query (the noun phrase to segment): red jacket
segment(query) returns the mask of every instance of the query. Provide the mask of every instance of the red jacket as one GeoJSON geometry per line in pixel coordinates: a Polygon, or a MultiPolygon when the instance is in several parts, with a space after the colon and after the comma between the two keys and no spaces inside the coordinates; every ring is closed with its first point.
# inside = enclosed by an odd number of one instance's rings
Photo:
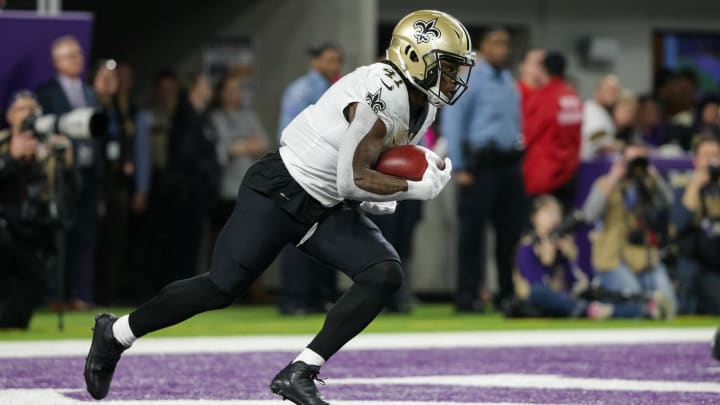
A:
{"type": "Polygon", "coordinates": [[[570,180],[574,175],[579,163],[579,153],[583,103],[572,88],[559,78],[553,78],[547,86],[537,90],[523,92],[522,106],[524,139],[526,150],[523,165],[523,173],[527,194],[534,195],[552,192],[570,180]]]}

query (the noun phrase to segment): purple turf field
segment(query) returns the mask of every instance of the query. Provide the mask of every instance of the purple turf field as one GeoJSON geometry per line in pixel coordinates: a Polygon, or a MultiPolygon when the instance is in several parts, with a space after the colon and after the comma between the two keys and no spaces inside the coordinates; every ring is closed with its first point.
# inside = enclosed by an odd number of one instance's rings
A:
{"type": "MultiPolygon", "coordinates": [[[[720,404],[720,364],[710,358],[708,344],[698,343],[667,344],[477,348],[386,350],[357,350],[341,352],[323,368],[321,375],[328,383],[320,388],[327,399],[373,403],[400,401],[480,403],[585,404],[720,404]]],[[[127,356],[120,362],[108,400],[168,401],[201,399],[214,400],[271,400],[275,398],[266,388],[274,373],[293,357],[293,353],[271,352],[146,355],[127,356]]],[[[49,388],[62,390],[65,397],[81,401],[93,401],[85,391],[82,373],[83,359],[79,357],[0,358],[0,390],[49,388]]]]}

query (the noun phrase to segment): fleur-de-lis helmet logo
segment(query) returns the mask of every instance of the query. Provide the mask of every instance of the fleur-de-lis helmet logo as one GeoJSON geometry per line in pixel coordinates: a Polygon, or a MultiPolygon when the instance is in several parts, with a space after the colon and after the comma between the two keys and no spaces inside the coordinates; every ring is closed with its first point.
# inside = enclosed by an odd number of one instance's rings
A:
{"type": "Polygon", "coordinates": [[[381,98],[382,87],[380,88],[372,95],[369,91],[366,95],[365,99],[368,104],[372,110],[376,113],[385,110],[386,104],[381,98]]]}
{"type": "Polygon", "coordinates": [[[438,19],[436,17],[435,19],[428,21],[419,20],[414,22],[413,26],[416,30],[414,35],[416,39],[418,44],[423,43],[429,43],[432,39],[439,38],[441,34],[440,30],[435,27],[438,19]]]}

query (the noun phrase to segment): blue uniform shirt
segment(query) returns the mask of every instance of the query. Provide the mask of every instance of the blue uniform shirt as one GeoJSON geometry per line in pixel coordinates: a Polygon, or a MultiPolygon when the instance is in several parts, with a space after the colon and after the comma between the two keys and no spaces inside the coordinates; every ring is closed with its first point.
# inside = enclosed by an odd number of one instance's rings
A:
{"type": "Polygon", "coordinates": [[[521,144],[521,133],[520,98],[515,82],[509,70],[497,70],[484,60],[479,60],[471,73],[468,90],[454,105],[443,108],[440,122],[442,135],[448,140],[448,153],[455,170],[462,170],[466,166],[463,154],[463,145],[466,144],[475,150],[494,144],[497,149],[507,151],[517,149],[521,144]]]}
{"type": "Polygon", "coordinates": [[[301,112],[310,105],[316,103],[319,99],[332,84],[316,70],[311,69],[307,74],[290,83],[284,92],[282,98],[278,131],[280,136],[287,125],[301,112]]]}

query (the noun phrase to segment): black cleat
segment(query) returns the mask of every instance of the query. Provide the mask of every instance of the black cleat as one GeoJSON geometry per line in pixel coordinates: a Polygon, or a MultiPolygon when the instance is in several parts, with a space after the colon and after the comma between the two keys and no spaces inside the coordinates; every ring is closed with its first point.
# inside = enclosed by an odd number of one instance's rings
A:
{"type": "Polygon", "coordinates": [[[303,405],[329,405],[320,395],[314,382],[317,379],[323,386],[325,382],[317,377],[320,367],[309,365],[303,362],[296,362],[288,365],[275,376],[270,385],[270,389],[274,394],[282,396],[283,400],[287,399],[296,404],[303,405]]]}
{"type": "Polygon", "coordinates": [[[91,346],[85,363],[84,374],[87,390],[93,398],[98,400],[102,399],[107,395],[118,360],[119,361],[121,354],[126,348],[116,341],[112,332],[112,327],[118,318],[112,314],[101,314],[96,316],[93,336],[91,346]]]}
{"type": "Polygon", "coordinates": [[[714,338],[712,342],[713,356],[715,359],[720,361],[720,327],[716,332],[714,338]]]}

